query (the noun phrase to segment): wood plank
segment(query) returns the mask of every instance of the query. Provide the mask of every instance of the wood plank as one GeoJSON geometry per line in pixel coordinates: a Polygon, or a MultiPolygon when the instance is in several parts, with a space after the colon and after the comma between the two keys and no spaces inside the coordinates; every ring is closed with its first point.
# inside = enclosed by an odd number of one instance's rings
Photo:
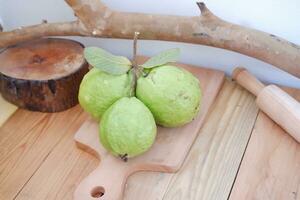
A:
{"type": "Polygon", "coordinates": [[[73,139],[75,133],[69,131],[60,141],[58,145],[53,150],[42,164],[34,175],[18,195],[16,199],[29,200],[52,199],[73,199],[73,193],[77,185],[80,181],[90,173],[98,164],[98,160],[94,158],[90,155],[83,152],[76,148],[73,139]]]}
{"type": "Polygon", "coordinates": [[[0,128],[0,141],[1,149],[0,158],[1,162],[0,167],[0,199],[13,199],[19,192],[33,175],[57,144],[64,136],[66,134],[75,132],[86,117],[86,114],[83,114],[82,110],[78,106],[76,107],[64,112],[52,114],[39,113],[35,113],[23,110],[18,110],[16,114],[5,123],[3,127],[0,128]]]}
{"type": "Polygon", "coordinates": [[[258,111],[254,101],[254,97],[249,93],[233,83],[227,83],[228,87],[223,89],[220,100],[216,103],[214,111],[209,118],[207,123],[202,129],[189,155],[186,160],[184,165],[180,172],[174,175],[166,193],[164,198],[165,200],[186,199],[207,199],[211,200],[216,199],[227,199],[238,169],[255,121],[258,111]]]}
{"type": "MultiPolygon", "coordinates": [[[[235,167],[239,165],[239,157],[236,162],[232,157],[237,157],[243,152],[246,145],[249,134],[250,125],[247,121],[255,120],[257,110],[252,96],[235,84],[227,80],[224,85],[216,101],[212,111],[193,146],[191,151],[182,169],[175,175],[163,173],[145,172],[137,173],[131,176],[128,181],[124,199],[129,200],[139,199],[148,200],[155,200],[166,199],[209,199],[215,191],[221,190],[225,196],[232,183],[226,181],[231,179],[236,172],[235,167]],[[236,120],[241,122],[235,127],[236,120]],[[227,173],[229,177],[220,177],[227,173]],[[237,134],[238,131],[243,134],[237,134]]],[[[13,146],[20,146],[25,143],[27,148],[33,148],[33,150],[17,154],[28,162],[36,156],[40,159],[39,153],[45,154],[41,149],[42,144],[48,149],[47,156],[40,156],[44,158],[34,170],[26,170],[28,165],[20,166],[20,163],[26,163],[16,158],[12,161],[10,156],[9,161],[18,164],[17,170],[13,171],[20,175],[22,170],[27,173],[26,178],[19,179],[23,184],[16,189],[14,184],[7,182],[1,182],[0,199],[9,199],[15,195],[6,195],[19,193],[17,199],[27,200],[44,199],[71,199],[76,185],[89,173],[96,168],[98,161],[92,156],[77,149],[73,143],[73,135],[81,122],[83,122],[85,118],[84,114],[80,113],[81,109],[77,107],[66,112],[63,117],[59,115],[49,119],[48,113],[44,116],[26,115],[27,111],[17,112],[16,115],[18,120],[13,120],[15,116],[7,122],[12,126],[11,120],[16,123],[24,117],[30,119],[32,131],[26,130],[29,134],[20,133],[16,130],[11,133],[9,130],[5,129],[12,140],[12,133],[19,134],[19,138],[23,137],[23,142],[18,142],[17,138],[7,152],[13,151],[13,146]],[[36,136],[38,127],[50,127],[42,133],[48,136],[47,142],[53,144],[55,140],[55,145],[47,145],[44,139],[36,136]],[[65,127],[60,126],[55,128],[53,123],[66,120],[65,127]],[[60,131],[69,129],[63,135],[60,131]],[[25,142],[33,140],[35,136],[35,142],[25,142]],[[60,133],[53,133],[54,130],[60,133]],[[8,193],[4,191],[12,190],[8,193]]],[[[9,173],[8,178],[17,181],[15,173],[9,173]]],[[[3,144],[10,143],[8,138],[3,144]]],[[[0,143],[1,139],[2,134],[0,134],[0,143]]],[[[20,121],[19,128],[22,124],[20,121]]],[[[8,127],[5,123],[4,127],[8,127]]]]}
{"type": "MultiPolygon", "coordinates": [[[[239,172],[230,197],[231,200],[249,199],[266,200],[293,200],[300,199],[300,145],[268,117],[264,113],[260,112],[244,158],[239,172]]],[[[288,90],[293,96],[300,100],[300,90],[288,90]]]]}
{"type": "Polygon", "coordinates": [[[3,99],[3,98],[0,93],[0,128],[4,123],[17,109],[18,108],[14,105],[10,103],[3,99]]]}

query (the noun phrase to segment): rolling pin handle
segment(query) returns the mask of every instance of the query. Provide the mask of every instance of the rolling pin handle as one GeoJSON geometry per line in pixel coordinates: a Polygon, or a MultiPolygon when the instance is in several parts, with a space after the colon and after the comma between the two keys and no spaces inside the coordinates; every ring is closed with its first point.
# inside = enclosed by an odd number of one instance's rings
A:
{"type": "Polygon", "coordinates": [[[234,80],[246,89],[256,96],[258,96],[265,86],[263,83],[262,83],[252,75],[244,68],[239,67],[235,69],[232,74],[232,79],[234,80]]]}
{"type": "Polygon", "coordinates": [[[265,86],[252,75],[245,69],[241,68],[236,68],[234,71],[232,76],[234,80],[246,89],[252,93],[257,96],[256,102],[259,108],[265,113],[288,133],[298,142],[300,143],[300,103],[284,91],[274,85],[265,86]]]}

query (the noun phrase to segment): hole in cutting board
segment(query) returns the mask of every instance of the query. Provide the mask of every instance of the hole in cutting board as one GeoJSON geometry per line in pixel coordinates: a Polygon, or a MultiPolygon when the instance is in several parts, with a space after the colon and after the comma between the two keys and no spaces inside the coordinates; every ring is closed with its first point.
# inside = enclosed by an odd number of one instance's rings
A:
{"type": "Polygon", "coordinates": [[[91,191],[91,196],[95,198],[99,198],[103,196],[105,192],[105,189],[104,188],[100,186],[98,186],[94,187],[91,191]]]}

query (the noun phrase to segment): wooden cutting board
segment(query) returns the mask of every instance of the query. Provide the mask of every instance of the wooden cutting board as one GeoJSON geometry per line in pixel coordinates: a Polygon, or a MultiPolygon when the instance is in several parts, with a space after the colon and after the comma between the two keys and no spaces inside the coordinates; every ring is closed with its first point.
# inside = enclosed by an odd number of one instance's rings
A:
{"type": "MultiPolygon", "coordinates": [[[[127,178],[131,174],[138,171],[152,171],[173,173],[179,170],[196,137],[203,122],[219,91],[224,80],[224,73],[220,71],[190,66],[182,64],[176,64],[177,66],[182,67],[190,71],[200,80],[200,84],[203,92],[203,97],[199,114],[192,122],[184,126],[177,128],[168,128],[158,127],[158,133],[155,143],[149,151],[142,155],[135,158],[132,158],[125,162],[120,159],[113,156],[105,150],[99,142],[98,133],[98,123],[91,119],[86,120],[75,135],[75,140],[77,145],[84,150],[98,157],[101,161],[98,167],[83,180],[78,186],[74,194],[74,199],[77,200],[99,199],[104,200],[117,200],[122,199],[123,193],[127,178]]],[[[145,61],[145,57],[139,59],[140,62],[145,61]]]]}

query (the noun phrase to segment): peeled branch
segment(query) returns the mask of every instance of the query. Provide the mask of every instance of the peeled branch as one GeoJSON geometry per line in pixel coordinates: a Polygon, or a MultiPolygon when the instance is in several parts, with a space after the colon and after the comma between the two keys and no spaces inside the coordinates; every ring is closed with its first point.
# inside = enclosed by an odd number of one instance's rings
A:
{"type": "Polygon", "coordinates": [[[271,34],[237,25],[224,21],[216,16],[201,2],[197,3],[202,15],[192,17],[169,15],[162,15],[122,12],[110,9],[99,0],[65,0],[74,11],[76,17],[78,17],[78,21],[62,23],[43,23],[35,26],[23,27],[12,31],[4,32],[0,32],[0,49],[17,43],[46,36],[83,36],[109,38],[115,38],[132,39],[135,32],[140,32],[139,38],[149,40],[161,40],[182,42],[206,45],[230,50],[244,54],[253,57],[271,64],[295,76],[300,77],[300,46],[271,34]]]}

